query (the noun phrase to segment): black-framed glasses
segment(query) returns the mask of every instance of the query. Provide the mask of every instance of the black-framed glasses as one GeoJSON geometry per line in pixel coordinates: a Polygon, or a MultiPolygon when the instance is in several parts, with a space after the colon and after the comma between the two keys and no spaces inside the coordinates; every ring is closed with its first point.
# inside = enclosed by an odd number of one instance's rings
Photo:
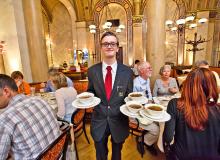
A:
{"type": "Polygon", "coordinates": [[[109,43],[107,42],[103,42],[105,43],[101,43],[101,46],[106,48],[110,46],[111,47],[113,48],[114,47],[118,46],[118,43],[113,42],[109,43]]]}

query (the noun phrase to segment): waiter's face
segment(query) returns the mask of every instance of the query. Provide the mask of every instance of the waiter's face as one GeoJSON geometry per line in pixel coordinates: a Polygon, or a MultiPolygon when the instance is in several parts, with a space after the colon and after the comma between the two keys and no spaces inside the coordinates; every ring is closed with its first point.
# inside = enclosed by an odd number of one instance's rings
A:
{"type": "Polygon", "coordinates": [[[116,37],[112,36],[107,36],[103,38],[101,42],[101,50],[104,58],[112,58],[116,57],[116,53],[117,53],[119,48],[118,47],[118,43],[116,37]]]}

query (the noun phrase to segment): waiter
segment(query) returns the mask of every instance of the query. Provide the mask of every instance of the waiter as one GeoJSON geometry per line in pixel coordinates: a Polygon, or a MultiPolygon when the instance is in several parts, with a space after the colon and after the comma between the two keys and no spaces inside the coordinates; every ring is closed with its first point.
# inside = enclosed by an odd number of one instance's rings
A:
{"type": "Polygon", "coordinates": [[[117,36],[112,32],[105,32],[101,38],[101,49],[103,61],[93,66],[88,69],[88,81],[89,79],[88,87],[88,91],[94,93],[97,98],[98,96],[101,100],[101,103],[95,107],[92,115],[91,128],[91,134],[95,143],[96,153],[96,160],[107,160],[108,154],[108,147],[107,149],[108,138],[111,134],[112,150],[112,160],[121,160],[121,152],[122,146],[129,133],[128,118],[120,112],[120,106],[124,104],[124,99],[133,89],[133,80],[132,78],[133,74],[132,70],[128,67],[116,61],[116,55],[119,49],[119,42],[117,36]]]}

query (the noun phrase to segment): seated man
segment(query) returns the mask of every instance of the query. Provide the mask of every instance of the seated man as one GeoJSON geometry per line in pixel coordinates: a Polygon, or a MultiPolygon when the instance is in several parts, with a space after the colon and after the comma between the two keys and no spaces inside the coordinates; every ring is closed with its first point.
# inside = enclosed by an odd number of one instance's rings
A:
{"type": "MultiPolygon", "coordinates": [[[[57,72],[58,74],[58,69],[54,68],[50,68],[48,71],[49,79],[46,84],[45,91],[48,92],[55,92],[56,89],[54,88],[52,84],[51,79],[57,72]]],[[[68,87],[73,87],[73,83],[71,79],[70,78],[66,76],[67,82],[68,87]]]]}
{"type": "Polygon", "coordinates": [[[34,159],[51,143],[60,135],[59,125],[50,107],[46,102],[41,99],[37,97],[28,97],[23,94],[18,94],[18,88],[16,84],[13,79],[6,75],[0,74],[0,130],[0,159],[6,159],[7,157],[11,157],[16,160],[27,159],[34,159]]]}
{"type": "MultiPolygon", "coordinates": [[[[149,77],[151,77],[152,72],[152,68],[149,62],[140,62],[140,63],[137,68],[138,70],[139,76],[134,79],[133,91],[136,92],[145,92],[146,96],[149,100],[152,100],[152,94],[150,88],[150,81],[149,77]]],[[[153,145],[158,139],[159,133],[159,126],[156,122],[152,122],[147,125],[142,125],[141,123],[139,127],[140,127],[148,131],[145,135],[144,137],[144,141],[148,150],[149,150],[151,154],[156,155],[157,155],[157,152],[153,145]]],[[[140,139],[138,139],[137,146],[139,152],[140,144],[140,139]]],[[[135,120],[131,119],[129,120],[135,122],[133,121],[135,120]]]]}

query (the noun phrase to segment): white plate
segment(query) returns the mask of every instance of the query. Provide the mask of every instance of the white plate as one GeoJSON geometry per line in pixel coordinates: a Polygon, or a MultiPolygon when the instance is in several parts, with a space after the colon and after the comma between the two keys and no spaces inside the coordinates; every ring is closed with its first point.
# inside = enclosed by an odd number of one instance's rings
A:
{"type": "Polygon", "coordinates": [[[159,122],[165,122],[170,120],[171,117],[165,110],[161,117],[158,117],[152,116],[148,114],[146,114],[148,113],[143,110],[141,110],[140,113],[141,116],[148,119],[152,121],[159,122]]]}
{"type": "Polygon", "coordinates": [[[79,99],[77,99],[72,102],[72,106],[76,107],[77,108],[82,109],[91,108],[97,105],[101,102],[100,98],[96,97],[93,97],[93,99],[90,103],[86,104],[83,104],[79,102],[79,99]]]}
{"type": "Polygon", "coordinates": [[[160,96],[162,97],[158,97],[156,98],[160,101],[167,101],[171,100],[172,97],[170,96],[160,96]]]}
{"type": "Polygon", "coordinates": [[[126,105],[123,105],[120,107],[120,111],[125,115],[129,117],[136,118],[139,116],[139,113],[133,113],[128,110],[126,105]]]}
{"type": "MultiPolygon", "coordinates": [[[[138,102],[142,104],[146,104],[148,102],[148,98],[145,97],[141,100],[136,102],[138,102]]],[[[129,97],[126,97],[124,100],[125,102],[132,101],[129,97]]]]}

